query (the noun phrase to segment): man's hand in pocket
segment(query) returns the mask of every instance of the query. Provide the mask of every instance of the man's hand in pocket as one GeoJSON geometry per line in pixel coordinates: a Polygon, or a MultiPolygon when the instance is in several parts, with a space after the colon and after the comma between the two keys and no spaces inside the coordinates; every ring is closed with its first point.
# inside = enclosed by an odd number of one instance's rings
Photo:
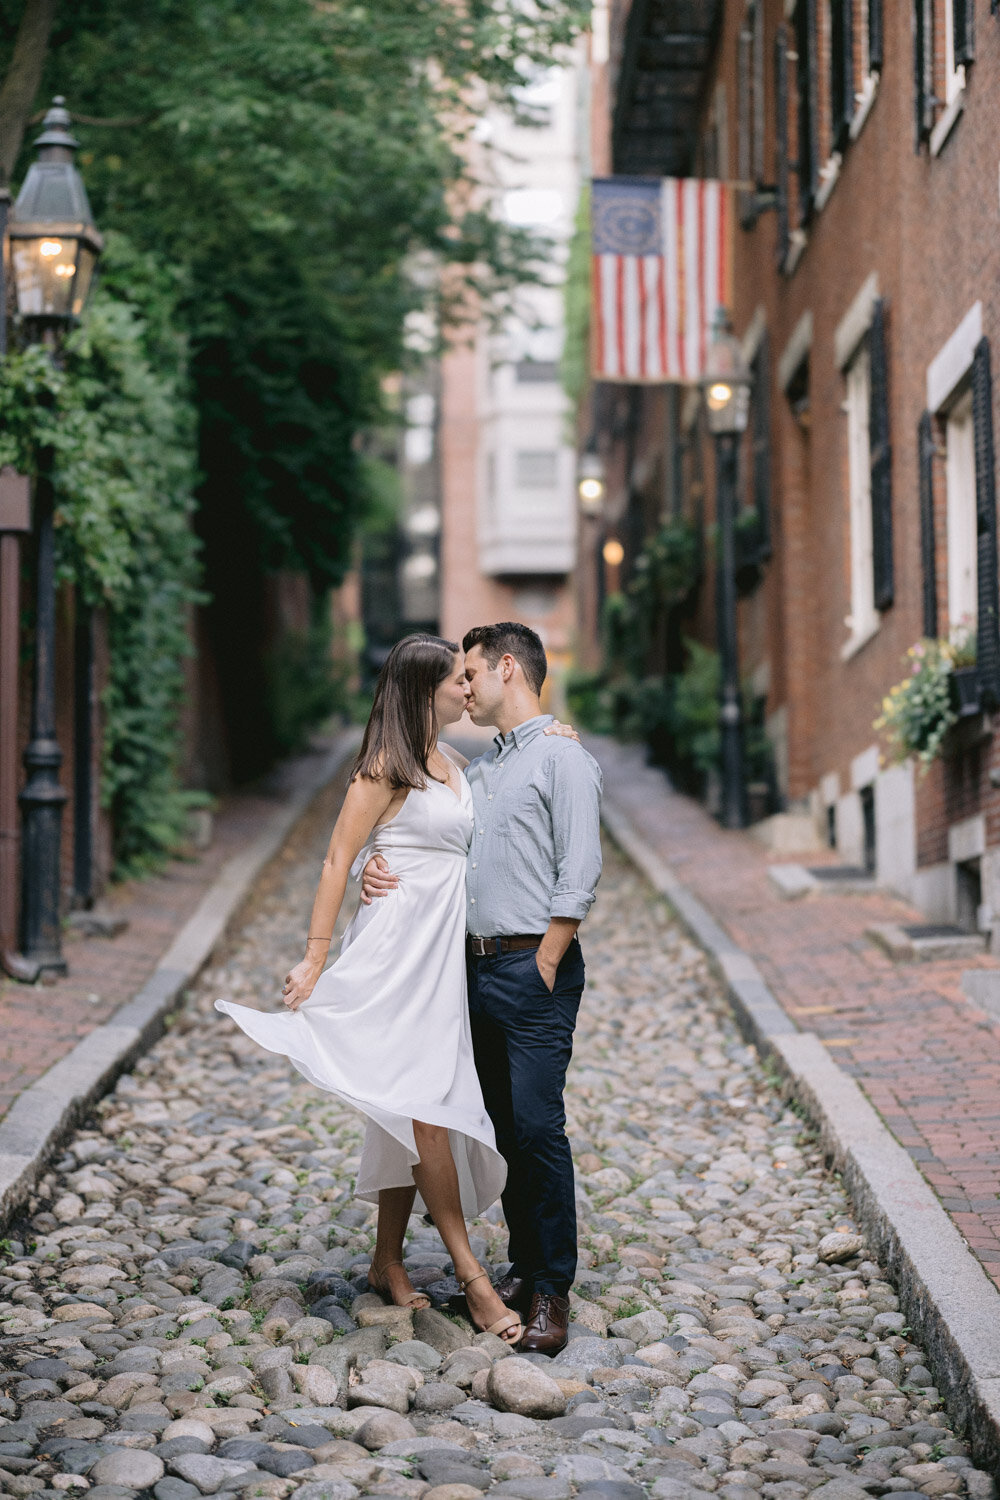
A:
{"type": "Polygon", "coordinates": [[[558,965],[544,959],[540,954],[536,954],[536,966],[543,981],[549,993],[553,992],[558,969],[558,965]]]}

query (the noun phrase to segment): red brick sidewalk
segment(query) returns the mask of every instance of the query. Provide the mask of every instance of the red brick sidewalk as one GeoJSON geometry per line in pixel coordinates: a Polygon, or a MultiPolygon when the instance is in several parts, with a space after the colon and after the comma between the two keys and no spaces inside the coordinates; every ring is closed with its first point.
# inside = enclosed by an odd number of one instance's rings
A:
{"type": "Polygon", "coordinates": [[[961,972],[975,966],[997,967],[992,959],[895,964],[863,934],[874,922],[920,922],[922,915],[891,895],[822,894],[793,902],[781,899],[767,877],[768,864],[787,861],[788,855],[770,856],[750,835],[722,830],[698,804],[672,791],[663,774],[645,766],[640,751],[608,740],[587,740],[603,767],[606,791],[640,834],[755,962],[784,1009],[801,1029],[816,1032],[845,1071],[854,1076],[901,1145],[908,1151],[994,1282],[1000,1287],[1000,1025],[966,998],[960,987],[961,972]]]}
{"type": "MultiPolygon", "coordinates": [[[[215,815],[211,847],[194,860],[173,860],[159,874],[113,887],[99,905],[128,921],[128,928],[114,939],[86,938],[67,932],[63,943],[70,974],[51,985],[23,985],[0,976],[0,1119],[20,1093],[140,990],[182,926],[192,915],[228,860],[250,846],[278,804],[288,801],[315,773],[317,754],[309,754],[286,762],[260,786],[225,797],[215,815]]],[[[317,740],[315,748],[325,754],[330,744],[317,740]]]]}

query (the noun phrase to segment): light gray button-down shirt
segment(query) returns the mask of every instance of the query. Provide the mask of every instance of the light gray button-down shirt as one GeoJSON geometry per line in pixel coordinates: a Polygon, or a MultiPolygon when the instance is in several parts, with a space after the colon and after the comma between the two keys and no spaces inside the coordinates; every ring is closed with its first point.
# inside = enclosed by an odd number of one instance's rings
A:
{"type": "Polygon", "coordinates": [[[553,719],[542,714],[520,724],[505,737],[498,734],[492,748],[469,765],[466,772],[472,791],[475,822],[467,869],[467,928],[471,934],[484,937],[544,933],[552,916],[583,920],[593,903],[602,865],[599,818],[602,777],[597,763],[576,740],[542,734],[553,719]]]}

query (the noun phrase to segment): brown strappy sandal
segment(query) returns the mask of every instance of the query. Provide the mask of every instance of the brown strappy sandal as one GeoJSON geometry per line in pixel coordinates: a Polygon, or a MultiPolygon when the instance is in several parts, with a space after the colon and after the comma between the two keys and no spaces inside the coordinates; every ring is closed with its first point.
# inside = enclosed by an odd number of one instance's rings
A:
{"type": "Polygon", "coordinates": [[[391,1305],[400,1306],[414,1311],[432,1307],[431,1300],[426,1293],[415,1289],[403,1302],[397,1303],[392,1295],[387,1283],[386,1272],[390,1267],[396,1265],[403,1266],[402,1260],[392,1260],[379,1270],[372,1262],[367,1277],[370,1287],[391,1305]]]}
{"type": "MultiPolygon", "coordinates": [[[[515,1313],[508,1313],[507,1316],[480,1330],[500,1337],[509,1345],[514,1346],[519,1343],[525,1331],[519,1316],[515,1313]],[[506,1333],[516,1330],[514,1337],[505,1337],[506,1333]]],[[[484,1278],[489,1279],[487,1271],[480,1270],[477,1274],[465,1281],[459,1280],[460,1290],[465,1293],[468,1286],[478,1279],[484,1278]]],[[[473,1316],[472,1322],[477,1323],[473,1316]]]]}

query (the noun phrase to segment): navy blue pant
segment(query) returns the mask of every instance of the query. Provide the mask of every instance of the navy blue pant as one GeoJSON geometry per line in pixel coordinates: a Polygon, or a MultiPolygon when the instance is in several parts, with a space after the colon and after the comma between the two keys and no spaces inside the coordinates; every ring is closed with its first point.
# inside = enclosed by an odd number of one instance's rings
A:
{"type": "Polygon", "coordinates": [[[541,977],[533,950],[468,959],[470,1016],[476,1064],[487,1110],[495,1128],[498,1147],[509,1168],[502,1204],[510,1235],[509,1253],[514,1273],[525,1280],[532,1291],[566,1296],[577,1271],[577,1237],[573,1162],[565,1128],[563,1093],[585,973],[580,943],[574,939],[560,964],[552,994],[541,977]]]}

